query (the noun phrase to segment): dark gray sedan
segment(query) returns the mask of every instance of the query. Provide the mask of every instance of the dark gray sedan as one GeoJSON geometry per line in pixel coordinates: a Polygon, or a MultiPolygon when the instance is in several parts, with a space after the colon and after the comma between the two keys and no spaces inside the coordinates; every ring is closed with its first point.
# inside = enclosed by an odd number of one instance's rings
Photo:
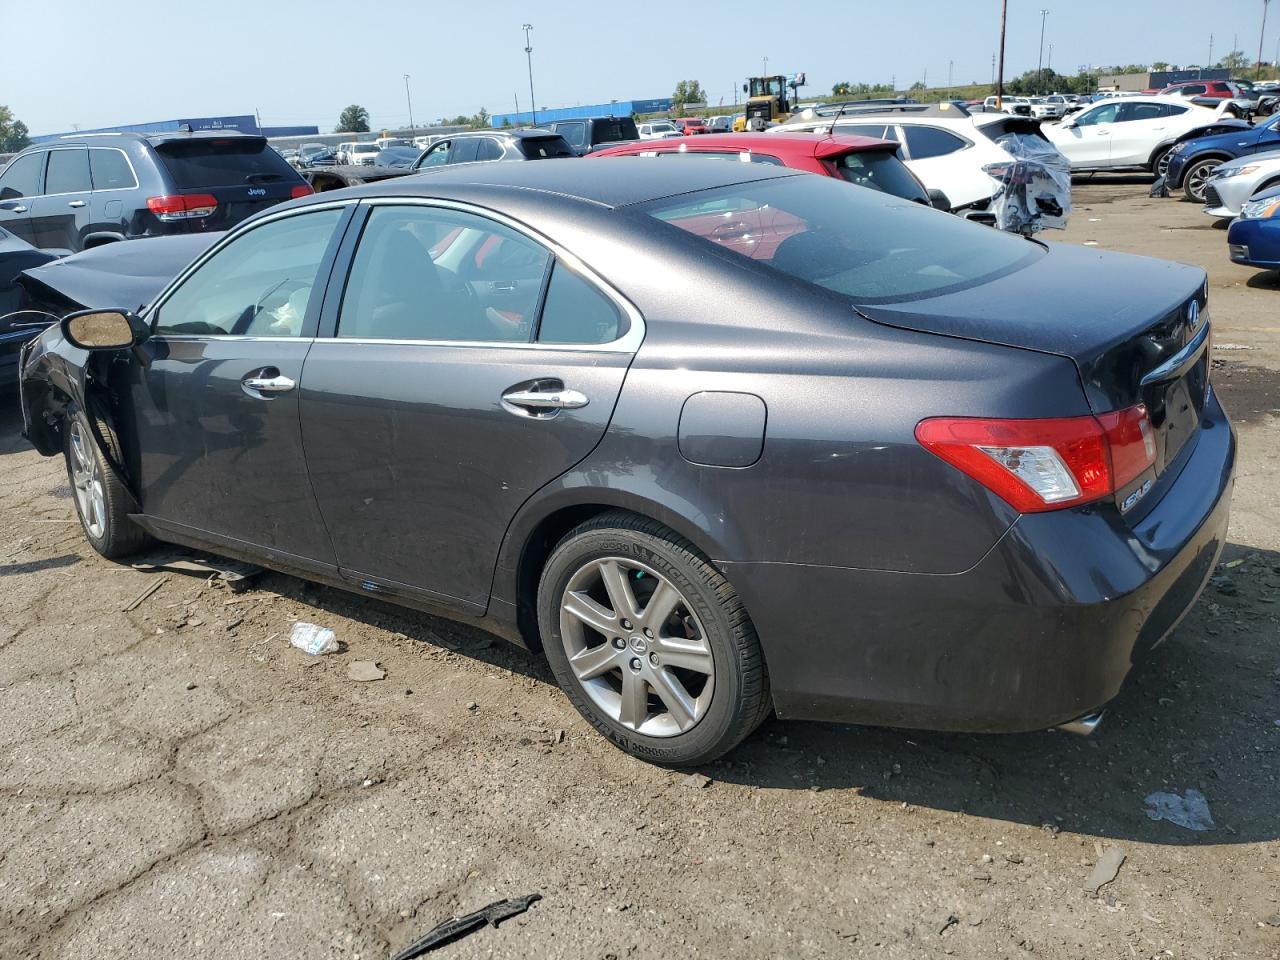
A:
{"type": "Polygon", "coordinates": [[[306,578],[471,621],[544,654],[573,704],[609,739],[660,764],[703,763],[745,738],[766,715],[974,731],[1019,731],[1064,724],[1088,730],[1138,658],[1163,639],[1198,596],[1224,543],[1235,456],[1235,436],[1209,383],[1207,288],[1203,271],[1171,263],[1022,240],[877,192],[765,165],[619,159],[606,164],[563,160],[454,168],[284,204],[234,229],[137,314],[75,314],[27,348],[22,371],[26,434],[44,455],[65,454],[87,538],[105,557],[121,557],[156,537],[256,562],[306,578]]]}

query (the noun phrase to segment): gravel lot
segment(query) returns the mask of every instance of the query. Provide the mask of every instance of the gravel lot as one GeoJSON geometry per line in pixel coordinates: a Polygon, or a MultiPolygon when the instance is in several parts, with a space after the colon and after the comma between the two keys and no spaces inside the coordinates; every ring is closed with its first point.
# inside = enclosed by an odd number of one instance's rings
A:
{"type": "Polygon", "coordinates": [[[1239,428],[1242,450],[1227,568],[1172,638],[1133,677],[1101,731],[1088,741],[1060,733],[978,737],[770,721],[740,749],[695,777],[642,765],[602,742],[566,705],[543,662],[470,629],[269,573],[240,595],[177,573],[130,613],[121,609],[159,576],[103,562],[81,537],[61,460],[44,460],[26,445],[10,403],[0,418],[0,958],[383,958],[442,920],[503,898],[539,891],[544,898],[526,914],[442,948],[437,957],[850,957],[1280,957],[1280,660],[1280,504],[1279,279],[1228,263],[1223,231],[1185,202],[1147,199],[1145,178],[1099,178],[1078,183],[1072,228],[1061,239],[1198,263],[1210,269],[1216,356],[1214,383],[1239,428]],[[1217,826],[1201,833],[1144,815],[1147,794],[1202,791],[1217,826]],[[348,649],[339,656],[306,658],[284,639],[294,618],[332,626],[348,649]],[[1113,847],[1127,856],[1115,879],[1092,895],[1082,888],[1096,861],[1113,847]],[[358,684],[346,673],[354,658],[380,661],[387,678],[358,684]]]}

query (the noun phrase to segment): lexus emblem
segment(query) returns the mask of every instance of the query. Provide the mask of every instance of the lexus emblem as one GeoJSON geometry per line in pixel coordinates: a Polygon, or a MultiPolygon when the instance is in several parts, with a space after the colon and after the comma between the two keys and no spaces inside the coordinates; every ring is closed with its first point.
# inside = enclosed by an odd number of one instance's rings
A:
{"type": "Polygon", "coordinates": [[[1198,301],[1194,300],[1189,303],[1187,310],[1187,321],[1190,330],[1194,332],[1199,325],[1200,321],[1198,301]]]}

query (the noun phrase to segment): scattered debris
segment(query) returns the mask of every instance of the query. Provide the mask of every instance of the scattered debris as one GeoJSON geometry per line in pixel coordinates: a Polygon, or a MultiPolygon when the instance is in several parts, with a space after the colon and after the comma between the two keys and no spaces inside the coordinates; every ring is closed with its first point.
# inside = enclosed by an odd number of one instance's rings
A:
{"type": "Polygon", "coordinates": [[[1009,853],[1004,855],[1004,858],[1007,862],[1013,864],[1021,864],[1025,861],[1021,854],[1013,853],[1009,853]]]}
{"type": "Polygon", "coordinates": [[[309,623],[298,621],[292,627],[289,638],[291,645],[312,656],[325,655],[338,652],[340,645],[332,629],[309,623]]]}
{"type": "Polygon", "coordinates": [[[148,598],[162,587],[169,579],[166,575],[152,583],[131,601],[121,608],[123,612],[128,612],[134,610],[139,606],[148,598]]]}
{"type": "Polygon", "coordinates": [[[387,672],[378,666],[378,662],[371,660],[353,660],[348,667],[348,676],[352,681],[365,682],[377,681],[385,678],[387,672]]]}
{"type": "Polygon", "coordinates": [[[1251,346],[1233,343],[1216,343],[1212,345],[1215,352],[1225,350],[1250,350],[1255,349],[1251,346]]]}
{"type": "Polygon", "coordinates": [[[1084,883],[1084,888],[1086,892],[1096,895],[1101,887],[1115,879],[1121,866],[1127,857],[1120,847],[1111,847],[1101,856],[1084,883]]]}
{"type": "Polygon", "coordinates": [[[197,689],[197,684],[194,682],[188,682],[186,685],[186,690],[191,691],[197,689]]]}
{"type": "Polygon", "coordinates": [[[176,556],[152,562],[143,562],[132,564],[133,569],[143,571],[167,570],[205,575],[212,575],[233,590],[244,589],[248,581],[258,576],[263,572],[263,568],[255,565],[221,558],[196,559],[188,556],[176,556]]]}
{"type": "Polygon", "coordinates": [[[1144,812],[1153,821],[1162,819],[1179,826],[1195,831],[1205,831],[1215,828],[1206,799],[1200,791],[1189,787],[1182,796],[1173,793],[1161,792],[1152,793],[1145,798],[1147,808],[1144,812]]]}
{"type": "Polygon", "coordinates": [[[693,773],[685,778],[683,782],[685,786],[701,789],[707,788],[711,783],[711,778],[699,773],[693,773]]]}
{"type": "MultiPolygon", "coordinates": [[[[555,741],[558,745],[564,743],[566,736],[566,731],[563,729],[556,730],[555,741]]],[[[1280,721],[1277,721],[1277,725],[1280,725],[1280,721]]]]}
{"type": "Polygon", "coordinates": [[[1211,582],[1215,587],[1219,593],[1225,596],[1234,596],[1238,594],[1238,588],[1233,580],[1229,577],[1225,575],[1219,575],[1211,578],[1211,582]]]}
{"type": "Polygon", "coordinates": [[[982,882],[991,882],[992,878],[991,874],[986,872],[980,872],[972,874],[972,879],[982,882]]]}
{"type": "Polygon", "coordinates": [[[941,936],[949,929],[953,926],[957,925],[959,921],[957,917],[953,915],[949,915],[945,920],[938,931],[938,935],[941,936]]]}
{"type": "Polygon", "coordinates": [[[1280,927],[1280,913],[1277,913],[1265,918],[1263,922],[1267,925],[1273,927],[1280,927]]]}
{"type": "Polygon", "coordinates": [[[465,706],[468,711],[476,711],[478,708],[478,703],[475,701],[468,701],[465,706]]]}
{"type": "Polygon", "coordinates": [[[527,911],[533,903],[542,899],[540,894],[534,893],[526,896],[496,902],[465,916],[443,922],[393,956],[391,960],[411,960],[473,932],[488,924],[496,928],[502,921],[527,911]]]}
{"type": "Polygon", "coordinates": [[[1083,245],[1088,246],[1098,246],[1098,241],[1088,240],[1083,242],[1083,245]]]}

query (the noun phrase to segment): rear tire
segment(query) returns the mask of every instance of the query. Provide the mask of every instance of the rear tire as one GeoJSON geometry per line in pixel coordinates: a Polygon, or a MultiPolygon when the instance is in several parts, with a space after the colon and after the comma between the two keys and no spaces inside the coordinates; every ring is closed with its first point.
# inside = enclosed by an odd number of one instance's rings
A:
{"type": "Polygon", "coordinates": [[[120,442],[110,422],[102,412],[92,407],[90,413],[73,406],[68,411],[64,426],[64,452],[78,517],[86,537],[95,550],[107,559],[119,559],[139,551],[151,543],[151,538],[130,520],[127,514],[138,511],[137,505],[122,478],[104,455],[94,434],[94,427],[111,454],[111,460],[119,464],[122,458],[120,442]]]}
{"type": "Polygon", "coordinates": [[[689,542],[654,520],[615,510],[588,521],[568,533],[554,549],[543,571],[538,592],[539,628],[548,662],[567,698],[597,730],[621,749],[648,762],[673,766],[696,765],[716,760],[748,736],[768,715],[772,703],[763,655],[753,625],[730,583],[689,542]]]}
{"type": "Polygon", "coordinates": [[[1171,147],[1166,147],[1159,151],[1153,159],[1151,165],[1151,172],[1158,177],[1162,177],[1166,175],[1171,155],[1171,147]]]}
{"type": "Polygon", "coordinates": [[[1183,179],[1183,192],[1186,200],[1203,204],[1205,200],[1205,191],[1208,181],[1208,177],[1212,170],[1221,165],[1224,161],[1217,158],[1207,158],[1193,162],[1184,172],[1183,179]]]}

